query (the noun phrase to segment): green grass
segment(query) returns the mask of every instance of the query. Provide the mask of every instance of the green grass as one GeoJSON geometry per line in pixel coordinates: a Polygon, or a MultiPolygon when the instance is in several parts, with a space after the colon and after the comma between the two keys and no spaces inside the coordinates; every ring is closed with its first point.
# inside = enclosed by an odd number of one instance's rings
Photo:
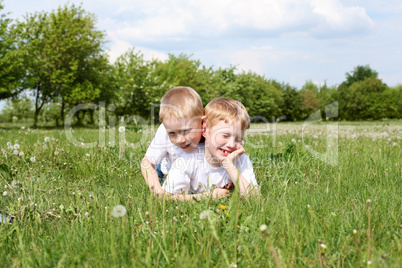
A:
{"type": "MultiPolygon", "coordinates": [[[[315,151],[324,153],[327,147],[323,128],[309,131],[302,140],[300,124],[277,125],[278,130],[285,126],[295,129],[277,136],[275,142],[270,134],[248,136],[245,143],[246,152],[253,162],[262,197],[258,199],[240,199],[236,192],[227,199],[182,203],[158,199],[151,195],[142,177],[139,165],[152,135],[127,130],[127,145],[124,152],[119,145],[119,133],[116,134],[117,147],[109,147],[108,129],[106,133],[106,147],[85,148],[71,144],[62,130],[32,130],[12,128],[0,130],[0,184],[3,188],[0,200],[0,209],[16,217],[12,224],[0,224],[0,258],[4,267],[16,266],[21,267],[91,266],[98,267],[128,266],[225,267],[230,265],[258,267],[275,267],[279,261],[283,267],[330,267],[334,266],[355,267],[367,266],[369,260],[372,267],[400,267],[402,260],[402,180],[401,123],[392,123],[392,130],[383,125],[372,133],[388,131],[388,135],[366,137],[352,134],[367,132],[359,129],[339,136],[337,165],[331,166],[312,156],[304,145],[309,143],[315,151]],[[121,218],[112,217],[113,207],[120,204],[127,208],[127,214],[121,218]],[[24,156],[13,155],[14,149],[8,149],[7,142],[18,143],[24,156]],[[208,209],[214,213],[209,219],[200,220],[200,213],[208,209]],[[267,224],[268,233],[259,231],[262,224],[267,224]],[[228,208],[224,212],[220,207],[221,203],[228,208]],[[50,142],[44,142],[45,137],[50,137],[50,142]],[[35,155],[36,162],[29,161],[35,155]],[[372,205],[366,205],[369,198],[372,205]],[[323,243],[327,249],[319,247],[323,243]]],[[[95,142],[99,135],[97,129],[75,129],[74,136],[79,142],[95,142]]],[[[373,126],[372,122],[358,124],[370,130],[373,126]]],[[[342,122],[339,126],[357,126],[342,122]]]]}

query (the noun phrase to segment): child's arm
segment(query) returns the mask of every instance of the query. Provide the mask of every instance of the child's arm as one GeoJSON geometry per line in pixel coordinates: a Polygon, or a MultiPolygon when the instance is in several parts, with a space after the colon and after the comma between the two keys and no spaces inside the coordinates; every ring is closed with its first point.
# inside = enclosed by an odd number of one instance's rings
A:
{"type": "Polygon", "coordinates": [[[150,162],[146,156],[145,155],[141,163],[141,171],[144,178],[151,192],[153,192],[158,195],[164,194],[164,191],[161,186],[159,180],[155,167],[155,165],[150,162]]]}
{"type": "Polygon", "coordinates": [[[182,201],[192,201],[195,199],[199,200],[213,198],[222,198],[230,194],[230,190],[226,189],[216,188],[210,193],[189,194],[191,186],[192,180],[196,176],[193,169],[196,164],[194,158],[179,157],[173,164],[162,187],[165,192],[165,198],[182,201]]]}
{"type": "Polygon", "coordinates": [[[236,185],[238,185],[240,192],[243,196],[250,195],[254,195],[259,193],[258,188],[258,187],[250,183],[236,167],[235,164],[236,160],[245,152],[244,147],[240,145],[238,149],[235,151],[231,153],[226,157],[222,159],[222,165],[228,174],[230,178],[235,184],[236,185]]]}
{"type": "Polygon", "coordinates": [[[177,201],[181,201],[185,202],[197,200],[203,200],[211,198],[214,199],[218,199],[223,198],[229,195],[230,195],[231,191],[227,189],[217,188],[216,187],[211,194],[207,193],[193,194],[172,194],[168,192],[165,191],[165,198],[177,201]]]}

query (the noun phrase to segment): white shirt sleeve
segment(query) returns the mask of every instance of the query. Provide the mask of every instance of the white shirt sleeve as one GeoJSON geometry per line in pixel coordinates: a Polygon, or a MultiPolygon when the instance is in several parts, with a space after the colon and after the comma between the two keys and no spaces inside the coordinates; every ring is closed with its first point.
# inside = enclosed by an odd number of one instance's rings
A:
{"type": "Polygon", "coordinates": [[[183,154],[185,155],[180,157],[174,161],[171,168],[168,173],[167,177],[162,187],[166,191],[173,194],[191,194],[191,180],[194,175],[194,159],[191,155],[183,154]]]}
{"type": "Polygon", "coordinates": [[[241,169],[240,170],[240,172],[249,183],[253,185],[258,187],[258,184],[254,173],[253,168],[251,161],[247,155],[244,154],[240,156],[236,163],[237,168],[241,169]]]}
{"type": "Polygon", "coordinates": [[[156,164],[160,163],[164,157],[168,156],[168,146],[171,146],[169,138],[165,128],[163,124],[161,124],[158,128],[158,129],[145,155],[151,163],[155,165],[156,164]]]}

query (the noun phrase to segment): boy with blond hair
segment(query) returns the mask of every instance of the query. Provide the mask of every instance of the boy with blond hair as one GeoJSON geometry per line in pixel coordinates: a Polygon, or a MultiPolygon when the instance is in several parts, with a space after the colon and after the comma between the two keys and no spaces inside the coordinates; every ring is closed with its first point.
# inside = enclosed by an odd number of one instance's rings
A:
{"type": "Polygon", "coordinates": [[[224,197],[228,192],[225,188],[226,185],[233,183],[238,187],[242,196],[258,194],[258,186],[253,169],[252,164],[248,156],[244,154],[245,151],[242,145],[242,141],[244,137],[245,131],[249,128],[250,122],[249,116],[244,106],[239,102],[229,98],[222,97],[213,99],[205,108],[205,114],[206,120],[203,125],[203,132],[202,134],[205,138],[205,148],[200,144],[199,149],[191,154],[184,153],[174,162],[162,187],[166,192],[177,195],[177,199],[185,201],[195,198],[202,199],[212,191],[214,197],[224,197]]]}
{"type": "Polygon", "coordinates": [[[188,153],[194,152],[201,139],[201,124],[203,116],[203,105],[200,96],[194,89],[187,87],[177,87],[168,91],[162,98],[159,115],[159,119],[162,123],[159,127],[141,163],[141,170],[144,178],[151,192],[162,195],[164,191],[161,186],[159,177],[155,167],[164,159],[167,159],[167,165],[170,166],[183,152],[188,153]]]}

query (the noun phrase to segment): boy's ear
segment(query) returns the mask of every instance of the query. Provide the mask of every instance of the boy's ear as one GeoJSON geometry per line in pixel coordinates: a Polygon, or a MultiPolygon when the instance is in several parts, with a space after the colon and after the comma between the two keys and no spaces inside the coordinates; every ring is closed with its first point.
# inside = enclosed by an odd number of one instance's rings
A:
{"type": "Polygon", "coordinates": [[[207,125],[207,121],[206,116],[204,116],[202,117],[201,128],[201,132],[202,136],[206,137],[205,136],[207,125]]]}

